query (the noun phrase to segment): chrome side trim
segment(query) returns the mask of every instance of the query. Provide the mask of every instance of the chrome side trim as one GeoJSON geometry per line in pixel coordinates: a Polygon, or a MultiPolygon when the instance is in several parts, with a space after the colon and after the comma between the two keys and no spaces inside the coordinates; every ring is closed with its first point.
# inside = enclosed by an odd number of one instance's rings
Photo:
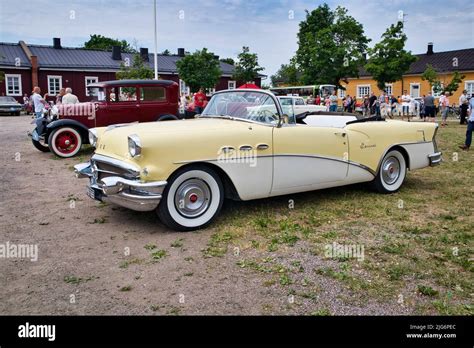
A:
{"type": "Polygon", "coordinates": [[[430,166],[435,166],[440,165],[440,164],[442,160],[442,156],[441,158],[442,153],[441,152],[438,152],[428,155],[428,159],[429,159],[430,166]]]}

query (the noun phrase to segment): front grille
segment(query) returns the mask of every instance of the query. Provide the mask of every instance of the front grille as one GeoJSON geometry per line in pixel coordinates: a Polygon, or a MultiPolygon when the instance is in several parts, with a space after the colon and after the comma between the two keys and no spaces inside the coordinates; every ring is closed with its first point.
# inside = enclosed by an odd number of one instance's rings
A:
{"type": "Polygon", "coordinates": [[[139,179],[139,172],[135,170],[124,168],[117,165],[99,160],[93,158],[91,161],[94,169],[96,180],[99,181],[104,178],[113,176],[117,176],[122,177],[128,179],[139,179]]]}

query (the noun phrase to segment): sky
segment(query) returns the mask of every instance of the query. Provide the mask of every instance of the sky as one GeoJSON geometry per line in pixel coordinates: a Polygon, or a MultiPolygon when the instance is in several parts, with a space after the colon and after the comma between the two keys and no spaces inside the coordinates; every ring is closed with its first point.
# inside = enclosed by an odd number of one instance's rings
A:
{"type": "MultiPolygon", "coordinates": [[[[397,21],[400,9],[406,14],[405,31],[408,37],[407,48],[415,54],[424,53],[428,42],[434,42],[434,52],[474,47],[474,2],[466,0],[360,0],[338,1],[280,0],[157,0],[158,53],[168,48],[174,54],[180,46],[191,52],[205,47],[222,58],[230,57],[235,59],[244,46],[249,46],[251,51],[258,54],[260,65],[266,69],[262,72],[269,76],[275,73],[281,65],[287,63],[297,50],[297,35],[299,24],[306,16],[305,9],[310,11],[325,2],[332,8],[340,5],[346,7],[351,15],[364,26],[365,34],[372,40],[370,46],[376,43],[386,28],[397,21]]],[[[17,42],[23,39],[26,43],[52,45],[52,37],[60,37],[63,47],[78,47],[88,40],[91,33],[127,40],[137,47],[147,47],[153,53],[153,0],[6,0],[0,0],[0,42],[17,42]]]]}

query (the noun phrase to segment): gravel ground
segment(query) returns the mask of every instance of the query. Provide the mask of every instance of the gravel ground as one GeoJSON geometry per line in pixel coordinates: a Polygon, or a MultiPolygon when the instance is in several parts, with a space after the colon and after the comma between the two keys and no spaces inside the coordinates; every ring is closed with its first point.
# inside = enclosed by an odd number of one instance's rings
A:
{"type": "MultiPolygon", "coordinates": [[[[250,271],[236,264],[240,259],[262,257],[252,250],[243,252],[237,256],[230,250],[222,257],[205,258],[203,252],[218,224],[209,229],[188,233],[180,233],[167,230],[153,213],[140,213],[92,201],[85,196],[86,181],[75,179],[71,166],[89,158],[90,153],[83,153],[78,159],[56,159],[52,154],[36,151],[26,133],[33,128],[30,116],[0,117],[1,168],[2,188],[0,195],[0,244],[38,244],[38,261],[15,258],[0,258],[0,314],[118,314],[221,315],[308,314],[327,309],[331,314],[363,315],[410,314],[394,300],[389,304],[362,298],[344,287],[336,280],[311,272],[302,272],[297,281],[310,277],[315,296],[293,301],[288,289],[279,285],[266,283],[273,275],[250,271]],[[164,249],[167,256],[153,261],[152,253],[164,249]]],[[[306,246],[299,242],[295,247],[272,254],[282,265],[299,258],[306,271],[332,263],[300,251],[306,246]]],[[[222,214],[232,214],[232,203],[225,208],[222,214]]]]}

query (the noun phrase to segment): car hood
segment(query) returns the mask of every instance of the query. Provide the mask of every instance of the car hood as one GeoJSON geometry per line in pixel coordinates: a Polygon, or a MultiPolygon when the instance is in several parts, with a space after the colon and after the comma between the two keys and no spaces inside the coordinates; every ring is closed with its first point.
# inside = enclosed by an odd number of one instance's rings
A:
{"type": "Polygon", "coordinates": [[[152,150],[164,151],[168,149],[187,151],[188,147],[197,147],[203,144],[203,142],[209,143],[218,138],[221,139],[226,136],[238,136],[239,133],[250,127],[269,127],[269,126],[245,122],[243,121],[213,118],[196,118],[198,119],[140,123],[136,124],[124,125],[112,129],[102,128],[97,128],[99,137],[96,148],[96,153],[112,157],[118,157],[124,160],[132,160],[128,152],[128,135],[137,135],[140,139],[143,149],[141,158],[133,159],[133,161],[139,162],[152,150]]]}

